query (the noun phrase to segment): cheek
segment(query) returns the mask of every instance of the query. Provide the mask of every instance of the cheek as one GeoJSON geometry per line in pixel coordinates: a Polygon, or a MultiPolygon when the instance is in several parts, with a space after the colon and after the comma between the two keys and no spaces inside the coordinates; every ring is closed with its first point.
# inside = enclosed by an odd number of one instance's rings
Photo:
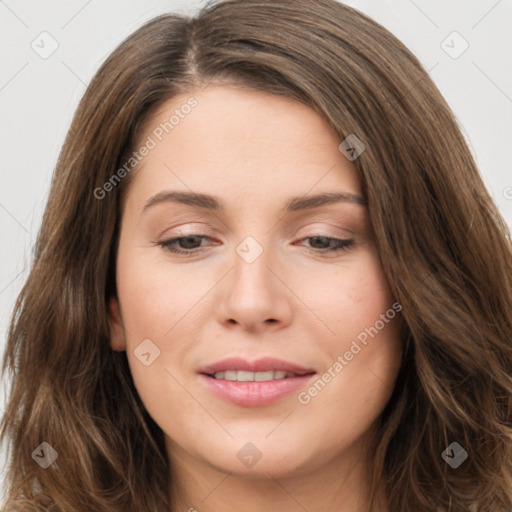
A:
{"type": "Polygon", "coordinates": [[[182,379],[176,372],[176,366],[181,367],[187,359],[191,340],[197,339],[196,331],[200,323],[197,317],[205,308],[207,301],[201,299],[215,283],[204,279],[198,279],[196,274],[184,271],[177,266],[170,265],[166,259],[147,250],[133,245],[120,248],[117,264],[117,289],[126,335],[126,352],[135,386],[148,410],[152,411],[154,417],[159,418],[164,408],[161,401],[163,397],[173,397],[171,402],[173,410],[178,410],[190,404],[179,383],[182,379]],[[149,353],[149,357],[142,355],[149,353]]]}
{"type": "Polygon", "coordinates": [[[307,280],[305,285],[308,289],[308,300],[314,307],[331,331],[331,336],[327,335],[324,339],[337,350],[343,349],[345,343],[350,345],[350,341],[375,323],[393,304],[393,299],[377,253],[375,249],[370,248],[366,251],[361,251],[357,256],[343,264],[339,264],[327,269],[323,275],[317,276],[314,284],[307,280]]]}
{"type": "Polygon", "coordinates": [[[163,426],[168,421],[166,409],[177,410],[189,406],[177,381],[173,379],[174,371],[171,364],[172,358],[182,360],[186,337],[176,338],[172,328],[177,324],[176,331],[181,327],[180,320],[190,308],[184,298],[187,293],[187,287],[181,288],[179,273],[171,283],[152,265],[144,264],[142,259],[136,259],[136,248],[127,258],[122,253],[118,259],[117,285],[126,335],[126,352],[131,373],[135,387],[146,408],[157,422],[163,426]],[[173,404],[169,409],[168,404],[173,404]]]}
{"type": "Polygon", "coordinates": [[[149,257],[147,249],[132,248],[128,251],[120,252],[118,259],[117,283],[118,293],[121,303],[124,322],[129,335],[127,342],[136,343],[138,339],[151,338],[160,341],[189,310],[197,300],[198,286],[190,286],[190,272],[184,272],[174,268],[165,261],[159,258],[149,257]]]}
{"type": "MultiPolygon", "coordinates": [[[[307,401],[313,408],[328,409],[339,412],[347,431],[356,432],[373,422],[384,407],[390,397],[401,361],[402,344],[400,338],[398,315],[401,306],[394,302],[376,252],[367,251],[350,269],[336,270],[330,280],[329,291],[322,300],[318,297],[322,319],[335,332],[323,337],[323,347],[327,355],[324,370],[315,385],[304,392],[303,403],[307,401]]],[[[340,426],[335,422],[327,428],[338,434],[340,426]]]]}

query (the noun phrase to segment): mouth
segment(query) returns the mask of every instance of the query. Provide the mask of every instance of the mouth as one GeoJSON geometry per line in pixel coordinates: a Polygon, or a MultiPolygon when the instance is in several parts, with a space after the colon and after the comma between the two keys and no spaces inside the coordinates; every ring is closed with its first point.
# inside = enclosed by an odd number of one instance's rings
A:
{"type": "Polygon", "coordinates": [[[208,376],[218,380],[223,380],[241,382],[264,382],[289,378],[301,377],[305,374],[300,375],[295,373],[278,370],[274,370],[255,372],[240,370],[229,370],[227,371],[223,371],[208,375],[208,376]]]}
{"type": "Polygon", "coordinates": [[[251,407],[268,405],[278,401],[305,386],[316,372],[314,369],[303,367],[290,362],[271,358],[264,358],[252,362],[238,358],[230,358],[202,368],[199,373],[201,379],[211,393],[236,405],[251,407]]]}
{"type": "Polygon", "coordinates": [[[237,357],[232,357],[214,363],[201,368],[198,372],[203,374],[226,380],[233,380],[248,381],[261,379],[266,380],[280,379],[292,376],[301,376],[311,373],[315,373],[314,369],[306,367],[284,360],[268,357],[261,358],[257,360],[252,361],[237,357]],[[257,379],[252,377],[259,377],[257,379]]]}

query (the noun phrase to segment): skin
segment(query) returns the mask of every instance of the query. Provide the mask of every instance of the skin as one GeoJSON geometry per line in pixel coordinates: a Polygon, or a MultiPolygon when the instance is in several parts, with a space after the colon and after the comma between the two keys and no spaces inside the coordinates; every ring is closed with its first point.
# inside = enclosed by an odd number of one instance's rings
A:
{"type": "MultiPolygon", "coordinates": [[[[284,205],[290,197],[336,192],[363,195],[355,166],[337,149],[341,140],[315,111],[293,100],[232,86],[218,85],[172,98],[153,114],[143,127],[140,142],[193,95],[199,104],[139,163],[124,199],[117,263],[117,299],[111,300],[111,348],[126,351],[135,385],[149,413],[164,432],[173,477],[169,487],[174,510],[222,511],[260,511],[335,510],[343,512],[367,511],[370,469],[364,463],[376,420],[389,399],[400,363],[401,351],[397,317],[386,324],[308,404],[300,403],[295,392],[268,406],[254,407],[237,406],[210,393],[197,374],[200,367],[235,355],[251,360],[266,356],[283,359],[318,371],[317,378],[330,368],[364,329],[371,326],[394,304],[374,241],[367,207],[351,202],[341,202],[284,214],[284,205]],[[216,196],[226,205],[223,213],[170,201],[161,202],[143,210],[148,198],[168,190],[205,193],[216,196]],[[188,251],[201,245],[203,249],[190,256],[174,254],[158,242],[186,235],[205,235],[193,245],[173,245],[188,251]],[[249,235],[264,249],[261,255],[249,265],[235,249],[249,235]],[[159,348],[161,354],[147,367],[133,353],[146,338],[159,348]],[[263,456],[253,467],[246,467],[236,455],[247,442],[252,442],[263,456]],[[316,236],[353,240],[354,245],[345,251],[322,253],[321,249],[336,244],[316,236]]],[[[380,491],[379,512],[389,510],[380,491]]]]}

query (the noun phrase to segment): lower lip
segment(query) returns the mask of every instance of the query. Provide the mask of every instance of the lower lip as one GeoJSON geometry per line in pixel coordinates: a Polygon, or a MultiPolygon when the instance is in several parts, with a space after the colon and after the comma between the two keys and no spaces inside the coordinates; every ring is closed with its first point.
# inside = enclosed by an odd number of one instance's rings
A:
{"type": "Polygon", "coordinates": [[[243,382],[218,379],[201,374],[200,377],[208,388],[216,395],[237,405],[252,407],[269,405],[278,401],[288,395],[304,387],[307,383],[315,374],[311,374],[300,376],[261,382],[243,382]]]}

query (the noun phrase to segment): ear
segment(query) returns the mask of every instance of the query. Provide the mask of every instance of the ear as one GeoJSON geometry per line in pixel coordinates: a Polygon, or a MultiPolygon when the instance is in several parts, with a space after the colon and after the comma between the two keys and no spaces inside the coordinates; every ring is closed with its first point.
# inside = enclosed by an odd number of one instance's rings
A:
{"type": "Polygon", "coordinates": [[[112,297],[109,302],[108,315],[110,331],[110,345],[113,350],[118,351],[126,350],[126,342],[124,329],[120,313],[118,301],[116,298],[112,297]]]}

